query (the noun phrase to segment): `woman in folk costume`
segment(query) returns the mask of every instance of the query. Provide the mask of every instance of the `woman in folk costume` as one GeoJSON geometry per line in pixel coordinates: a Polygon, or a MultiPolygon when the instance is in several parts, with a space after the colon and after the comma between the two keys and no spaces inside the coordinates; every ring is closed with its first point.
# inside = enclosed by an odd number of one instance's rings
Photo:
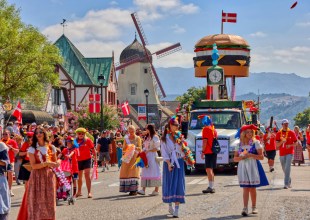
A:
{"type": "Polygon", "coordinates": [[[169,204],[169,213],[175,217],[178,217],[179,205],[181,203],[185,203],[185,174],[183,157],[186,155],[182,152],[182,148],[181,144],[177,143],[175,137],[177,130],[178,132],[179,125],[178,121],[176,117],[172,117],[169,121],[165,128],[161,141],[161,153],[164,161],[163,165],[163,169],[162,198],[163,202],[169,204]],[[175,203],[175,208],[173,208],[172,203],[175,203]]]}
{"type": "Polygon", "coordinates": [[[129,135],[124,137],[123,152],[122,163],[120,171],[120,187],[119,191],[125,193],[129,192],[129,195],[137,195],[140,173],[140,168],[135,166],[135,162],[138,154],[141,150],[141,141],[140,137],[135,134],[135,127],[131,125],[128,128],[129,135]]]}
{"type": "Polygon", "coordinates": [[[1,142],[0,143],[0,219],[7,220],[11,205],[11,199],[10,192],[6,176],[7,168],[7,167],[10,162],[8,154],[8,150],[9,150],[5,143],[1,142]]]}
{"type": "Polygon", "coordinates": [[[56,150],[54,146],[49,143],[46,132],[44,131],[43,127],[39,126],[34,130],[34,135],[31,146],[29,147],[28,152],[30,163],[32,170],[29,178],[20,209],[17,220],[27,219],[31,220],[48,219],[56,219],[56,178],[54,173],[51,168],[55,168],[59,166],[57,162],[56,154],[56,150]]]}
{"type": "Polygon", "coordinates": [[[297,143],[294,148],[294,155],[293,160],[292,162],[294,166],[296,162],[297,164],[298,162],[298,166],[300,166],[300,164],[304,164],[304,159],[302,146],[301,141],[303,141],[303,136],[301,132],[300,133],[300,128],[297,126],[294,127],[294,132],[298,140],[297,143]]]}
{"type": "Polygon", "coordinates": [[[146,138],[144,142],[144,146],[143,150],[146,154],[148,165],[147,167],[142,168],[141,181],[142,190],[138,191],[139,194],[144,195],[145,195],[145,191],[146,187],[155,187],[155,190],[149,195],[153,195],[155,196],[159,194],[159,186],[161,186],[161,175],[159,163],[156,160],[157,155],[158,157],[157,151],[161,150],[160,149],[160,140],[157,134],[156,133],[154,125],[148,124],[146,127],[146,138]]]}
{"type": "Polygon", "coordinates": [[[241,214],[244,216],[248,216],[248,206],[249,196],[251,196],[252,206],[252,213],[257,215],[258,211],[256,205],[256,198],[257,194],[256,189],[257,187],[269,185],[268,181],[262,166],[259,160],[264,160],[263,150],[261,145],[259,141],[255,139],[254,131],[258,129],[255,125],[243,125],[236,135],[236,139],[240,137],[240,146],[236,147],[234,155],[234,161],[238,162],[238,168],[237,172],[240,186],[243,188],[243,199],[244,207],[241,214]]]}

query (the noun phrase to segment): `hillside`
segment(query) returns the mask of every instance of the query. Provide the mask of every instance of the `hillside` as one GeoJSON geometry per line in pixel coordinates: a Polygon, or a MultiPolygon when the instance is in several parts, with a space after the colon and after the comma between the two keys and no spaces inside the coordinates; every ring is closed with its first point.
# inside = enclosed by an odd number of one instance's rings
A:
{"type": "MultiPolygon", "coordinates": [[[[271,93],[284,93],[296,96],[308,96],[310,89],[310,78],[301,77],[295,74],[267,73],[251,73],[250,77],[244,78],[236,78],[236,91],[237,95],[241,95],[253,92],[256,93],[262,93],[266,94],[271,93]]],[[[182,94],[189,88],[193,86],[197,87],[206,85],[206,78],[194,78],[194,68],[186,68],[172,67],[170,68],[157,68],[156,70],[165,90],[167,95],[182,94]]],[[[230,82],[228,79],[228,88],[230,88],[230,82]]]]}

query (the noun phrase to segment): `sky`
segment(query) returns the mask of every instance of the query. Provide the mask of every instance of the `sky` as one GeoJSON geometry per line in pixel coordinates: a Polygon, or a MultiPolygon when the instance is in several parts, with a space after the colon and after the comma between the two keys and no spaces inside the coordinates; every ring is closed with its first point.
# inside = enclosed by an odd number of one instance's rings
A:
{"type": "Polygon", "coordinates": [[[63,33],[63,28],[60,24],[63,19],[67,20],[64,33],[86,57],[111,57],[113,50],[117,62],[120,54],[125,47],[132,43],[135,37],[135,27],[130,15],[133,11],[137,13],[148,42],[148,49],[153,52],[180,41],[183,50],[160,59],[153,58],[154,67],[182,67],[186,68],[193,67],[194,47],[196,43],[205,36],[220,33],[221,27],[221,11],[232,13],[237,13],[237,23],[224,23],[224,33],[238,35],[246,39],[250,45],[251,51],[251,57],[250,72],[268,72],[293,73],[305,77],[310,77],[310,0],[299,0],[297,6],[290,10],[290,6],[297,0],[153,0],[8,0],[9,4],[15,4],[20,10],[22,21],[38,28],[51,42],[55,42],[63,33]]]}

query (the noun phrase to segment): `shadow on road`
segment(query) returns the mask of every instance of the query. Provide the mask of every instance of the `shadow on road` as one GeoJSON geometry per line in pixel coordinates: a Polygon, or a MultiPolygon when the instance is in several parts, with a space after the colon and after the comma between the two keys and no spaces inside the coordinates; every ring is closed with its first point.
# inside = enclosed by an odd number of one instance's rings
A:
{"type": "Polygon", "coordinates": [[[172,217],[173,216],[169,217],[167,216],[169,215],[158,215],[156,216],[149,217],[143,218],[139,218],[139,220],[149,220],[164,219],[171,219],[172,217]]]}
{"type": "Polygon", "coordinates": [[[127,194],[124,195],[118,195],[114,196],[102,197],[95,198],[92,200],[108,200],[112,201],[121,200],[129,200],[143,198],[148,198],[152,196],[138,196],[140,195],[134,196],[130,196],[127,194]]]}
{"type": "Polygon", "coordinates": [[[283,187],[279,187],[275,188],[268,188],[256,189],[259,191],[268,191],[279,190],[283,190],[283,187]]]}
{"type": "Polygon", "coordinates": [[[293,189],[290,191],[310,191],[310,189],[293,189]]]}
{"type": "MultiPolygon", "coordinates": [[[[214,217],[203,219],[204,220],[220,220],[235,219],[243,219],[245,218],[241,215],[230,215],[228,216],[214,217]]],[[[256,218],[258,217],[254,215],[248,215],[247,218],[253,218],[251,217],[256,218]]]]}

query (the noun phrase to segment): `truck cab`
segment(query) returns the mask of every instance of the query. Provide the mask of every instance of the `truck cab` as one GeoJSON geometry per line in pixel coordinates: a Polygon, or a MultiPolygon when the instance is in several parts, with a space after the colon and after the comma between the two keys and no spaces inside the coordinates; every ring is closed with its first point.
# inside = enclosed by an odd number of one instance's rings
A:
{"type": "MultiPolygon", "coordinates": [[[[201,101],[198,103],[194,103],[191,111],[190,111],[187,135],[187,142],[195,158],[196,162],[195,169],[204,169],[204,160],[201,159],[202,145],[202,127],[203,129],[202,119],[199,119],[198,115],[207,115],[211,116],[212,122],[218,134],[218,140],[220,144],[221,148],[221,152],[217,156],[217,166],[220,167],[234,168],[238,164],[233,161],[235,147],[239,144],[239,139],[234,138],[237,131],[243,124],[246,124],[246,120],[245,113],[242,107],[243,106],[242,101],[201,101]]],[[[188,169],[187,174],[191,172],[188,169]]]]}

